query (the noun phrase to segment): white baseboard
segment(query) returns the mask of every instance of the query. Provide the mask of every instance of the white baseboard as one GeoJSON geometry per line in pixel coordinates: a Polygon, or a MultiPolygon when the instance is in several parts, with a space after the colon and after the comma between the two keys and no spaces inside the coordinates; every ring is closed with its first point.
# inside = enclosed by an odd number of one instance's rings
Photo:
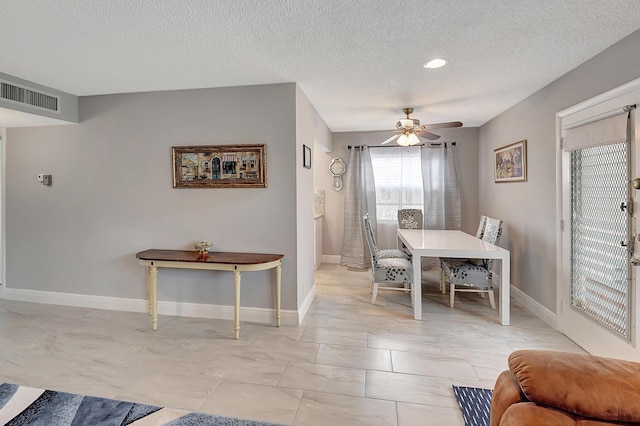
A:
{"type": "MultiPolygon", "coordinates": [[[[551,311],[535,300],[511,284],[510,287],[510,294],[512,299],[516,301],[522,306],[533,314],[541,319],[551,327],[557,330],[556,321],[557,323],[556,314],[551,311]]],[[[500,290],[500,282],[501,278],[499,273],[494,272],[492,281],[495,289],[500,290]]]]}
{"type": "Polygon", "coordinates": [[[20,289],[5,288],[4,299],[18,301],[58,305],[122,311],[135,312],[148,312],[148,308],[149,304],[148,300],[120,298],[74,294],[70,293],[50,292],[20,289]]]}
{"type": "MultiPolygon", "coordinates": [[[[148,312],[148,299],[133,299],[86,295],[18,289],[4,288],[4,299],[9,300],[89,308],[133,312],[148,312]]],[[[217,319],[234,320],[234,306],[215,305],[192,303],[181,303],[170,301],[158,301],[158,314],[163,315],[217,319]]],[[[511,286],[511,296],[516,301],[553,328],[557,330],[555,314],[516,287],[511,286]]],[[[299,325],[306,315],[316,295],[316,289],[315,284],[305,298],[297,311],[291,310],[281,310],[281,325],[299,325]]],[[[259,323],[270,324],[274,323],[275,310],[268,308],[240,307],[240,320],[259,323]]]]}
{"type": "MultiPolygon", "coordinates": [[[[9,300],[89,308],[134,312],[148,312],[149,303],[147,299],[133,299],[51,292],[5,288],[4,299],[9,300]]],[[[229,306],[192,303],[181,303],[170,301],[158,301],[158,314],[166,315],[230,320],[234,320],[234,306],[229,306]]],[[[240,307],[240,320],[268,324],[273,324],[275,320],[275,309],[266,308],[240,307]]],[[[281,310],[281,325],[299,325],[299,313],[291,310],[281,310]]],[[[311,292],[315,297],[315,286],[311,292]]]]}
{"type": "Polygon", "coordinates": [[[341,255],[322,255],[322,263],[333,264],[340,264],[341,255]]]}
{"type": "Polygon", "coordinates": [[[511,294],[512,298],[525,308],[545,322],[551,327],[557,330],[557,319],[556,314],[551,311],[517,288],[512,285],[511,288],[511,294]]]}
{"type": "Polygon", "coordinates": [[[308,311],[316,295],[316,288],[315,283],[312,288],[307,295],[301,304],[298,308],[298,322],[299,320],[298,326],[302,322],[308,311]]]}

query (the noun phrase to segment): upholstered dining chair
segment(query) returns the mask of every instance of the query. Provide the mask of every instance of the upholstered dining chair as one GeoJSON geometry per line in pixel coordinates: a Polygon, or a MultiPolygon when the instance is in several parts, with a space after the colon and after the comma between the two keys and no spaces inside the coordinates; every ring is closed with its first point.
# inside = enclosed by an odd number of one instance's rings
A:
{"type": "Polygon", "coordinates": [[[411,261],[404,257],[396,257],[380,258],[371,224],[368,215],[364,215],[363,219],[366,237],[371,256],[372,270],[371,292],[372,296],[371,303],[375,305],[377,294],[379,289],[390,290],[399,290],[407,293],[411,292],[411,298],[412,296],[411,287],[413,270],[411,261]]]}
{"type": "MultiPolygon", "coordinates": [[[[442,263],[462,263],[468,261],[468,259],[460,258],[439,258],[440,268],[440,289],[443,295],[445,294],[447,289],[445,283],[444,270],[445,266],[442,263]]],[[[487,216],[481,215],[478,227],[475,236],[480,239],[482,239],[486,223],[487,216]]]]}
{"type": "Polygon", "coordinates": [[[423,229],[423,214],[421,209],[399,209],[397,215],[398,225],[400,229],[423,229]]]}
{"type": "MultiPolygon", "coordinates": [[[[404,258],[410,260],[411,258],[411,254],[400,249],[377,249],[377,254],[379,259],[390,258],[404,258]]],[[[377,248],[377,244],[375,236],[370,225],[371,237],[373,240],[374,246],[377,248]]],[[[370,223],[369,216],[367,212],[362,219],[370,223]]],[[[365,227],[365,233],[367,232],[366,225],[365,227]]]]}
{"type": "MultiPolygon", "coordinates": [[[[492,279],[493,259],[472,259],[460,261],[453,258],[451,261],[441,261],[442,272],[445,283],[449,282],[450,294],[450,307],[454,307],[455,292],[474,292],[479,293],[483,296],[487,293],[492,310],[496,310],[492,279]]],[[[492,244],[498,244],[502,233],[503,224],[502,220],[487,217],[485,223],[483,234],[481,239],[492,244]]]]}
{"type": "MultiPolygon", "coordinates": [[[[397,213],[398,227],[401,229],[422,229],[423,225],[423,214],[421,209],[399,209],[397,213]]],[[[401,245],[401,250],[409,256],[410,256],[410,253],[406,247],[402,242],[401,245]]]]}
{"type": "Polygon", "coordinates": [[[475,235],[477,239],[478,237],[480,240],[483,236],[487,218],[487,216],[483,215],[481,215],[477,231],[475,235]]]}

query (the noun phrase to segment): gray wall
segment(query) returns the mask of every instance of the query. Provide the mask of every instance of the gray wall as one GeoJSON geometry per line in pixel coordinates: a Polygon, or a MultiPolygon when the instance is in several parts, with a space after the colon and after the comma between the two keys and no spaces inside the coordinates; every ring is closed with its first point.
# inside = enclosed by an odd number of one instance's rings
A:
{"type": "Polygon", "coordinates": [[[505,220],[506,231],[503,237],[504,244],[511,252],[511,283],[552,312],[556,312],[556,267],[557,263],[556,242],[556,128],[555,113],[611,89],[640,77],[640,30],[629,36],[498,116],[480,128],[480,180],[480,211],[505,220]],[[493,183],[493,149],[523,140],[527,139],[528,163],[528,181],[515,183],[493,183]]]}
{"type": "MultiPolygon", "coordinates": [[[[323,219],[323,255],[340,255],[342,250],[344,219],[344,200],[345,190],[337,191],[332,189],[332,177],[329,173],[328,168],[330,162],[333,157],[341,157],[348,165],[349,154],[348,145],[367,144],[373,146],[393,135],[384,133],[371,134],[352,132],[345,132],[332,134],[332,149],[329,153],[316,149],[316,163],[319,169],[316,171],[315,188],[325,190],[325,215],[323,219]]],[[[462,229],[468,232],[475,233],[480,215],[478,197],[478,128],[459,128],[457,129],[437,129],[442,141],[456,141],[456,162],[461,189],[462,203],[462,229]]]]}
{"type": "MultiPolygon", "coordinates": [[[[6,274],[8,288],[140,299],[146,299],[144,268],[136,262],[135,253],[150,248],[192,249],[194,242],[204,239],[214,242],[214,250],[284,253],[282,308],[293,310],[297,308],[297,269],[299,240],[296,234],[297,194],[307,190],[312,198],[312,183],[295,183],[301,163],[296,133],[296,98],[302,96],[293,83],[286,84],[84,97],[80,99],[80,123],[74,125],[8,129],[6,141],[6,243],[7,247],[6,274]],[[172,189],[171,146],[240,143],[264,143],[267,147],[267,188],[231,189],[172,189]],[[53,185],[48,188],[35,180],[38,173],[53,174],[53,185]]],[[[216,281],[230,282],[229,273],[220,272],[162,270],[159,275],[159,299],[226,305],[233,305],[231,285],[217,285],[216,281]]],[[[269,271],[242,274],[242,305],[250,307],[273,307],[273,288],[263,283],[273,278],[269,271]]],[[[302,251],[311,253],[311,259],[303,259],[313,271],[313,238],[302,251]]],[[[308,207],[312,233],[312,200],[308,207]]]]}
{"type": "Polygon", "coordinates": [[[320,147],[330,146],[331,142],[329,129],[301,90],[296,85],[296,137],[297,141],[295,149],[296,155],[296,188],[297,208],[296,215],[297,219],[296,238],[298,249],[297,265],[298,305],[299,309],[312,290],[314,285],[314,196],[314,171],[318,165],[312,153],[312,167],[308,169],[303,167],[303,145],[309,147],[313,153],[316,144],[320,147]]]}

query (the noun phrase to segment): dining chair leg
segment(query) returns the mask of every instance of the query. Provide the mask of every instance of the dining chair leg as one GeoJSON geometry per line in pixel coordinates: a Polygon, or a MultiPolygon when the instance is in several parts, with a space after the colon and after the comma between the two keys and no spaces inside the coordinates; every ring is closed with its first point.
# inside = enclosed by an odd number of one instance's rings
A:
{"type": "Polygon", "coordinates": [[[446,292],[446,285],[444,269],[441,268],[440,271],[440,289],[442,294],[445,294],[446,292]]]}
{"type": "Polygon", "coordinates": [[[492,288],[488,290],[488,295],[490,304],[492,309],[495,310],[496,308],[495,298],[493,289],[492,288]]]}
{"type": "Polygon", "coordinates": [[[450,285],[450,307],[453,308],[454,306],[455,287],[455,286],[452,282],[450,285]]]}
{"type": "Polygon", "coordinates": [[[374,282],[373,281],[372,286],[373,286],[371,303],[374,304],[375,304],[377,296],[378,288],[378,283],[374,282]]]}

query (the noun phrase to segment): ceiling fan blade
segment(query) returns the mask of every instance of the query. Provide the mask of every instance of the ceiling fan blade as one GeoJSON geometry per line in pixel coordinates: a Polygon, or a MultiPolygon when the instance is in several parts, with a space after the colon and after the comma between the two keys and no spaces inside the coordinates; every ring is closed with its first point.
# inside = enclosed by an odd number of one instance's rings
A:
{"type": "Polygon", "coordinates": [[[400,136],[400,134],[397,134],[392,136],[386,140],[380,143],[382,144],[379,145],[384,145],[389,143],[391,142],[400,136]]]}
{"type": "Polygon", "coordinates": [[[431,140],[436,140],[440,138],[441,136],[427,131],[425,130],[420,130],[415,132],[418,136],[431,140]]]}
{"type": "Polygon", "coordinates": [[[397,131],[397,129],[391,129],[387,130],[378,130],[362,131],[358,131],[354,133],[361,134],[380,133],[384,132],[389,133],[387,132],[397,131]]]}
{"type": "Polygon", "coordinates": [[[458,127],[462,127],[463,123],[459,121],[456,121],[452,122],[448,122],[429,124],[423,125],[419,127],[426,129],[424,130],[431,129],[447,128],[458,127]]]}

